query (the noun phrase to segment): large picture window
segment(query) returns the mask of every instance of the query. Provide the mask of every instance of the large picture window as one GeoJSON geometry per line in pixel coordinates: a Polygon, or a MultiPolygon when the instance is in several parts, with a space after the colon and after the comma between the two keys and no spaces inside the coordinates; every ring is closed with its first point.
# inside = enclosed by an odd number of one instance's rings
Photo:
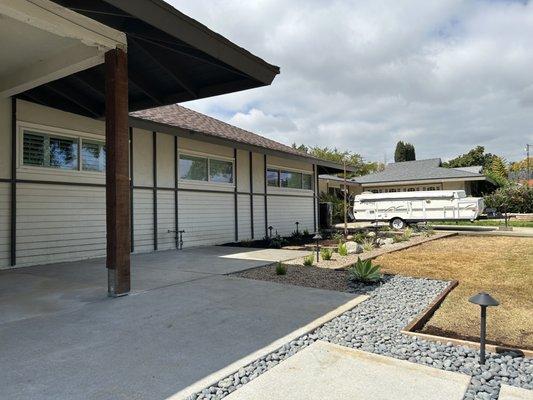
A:
{"type": "Polygon", "coordinates": [[[185,180],[200,181],[218,183],[233,183],[234,180],[233,175],[234,174],[232,161],[185,154],[180,154],[179,159],[179,178],[185,180]]]}
{"type": "Polygon", "coordinates": [[[78,140],[74,138],[56,136],[30,131],[25,131],[23,138],[23,164],[30,166],[39,166],[59,169],[74,170],[78,169],[78,140]]]}
{"type": "Polygon", "coordinates": [[[269,168],[267,171],[267,185],[273,187],[277,187],[299,189],[312,190],[312,175],[304,173],[292,171],[280,170],[269,168]]]}

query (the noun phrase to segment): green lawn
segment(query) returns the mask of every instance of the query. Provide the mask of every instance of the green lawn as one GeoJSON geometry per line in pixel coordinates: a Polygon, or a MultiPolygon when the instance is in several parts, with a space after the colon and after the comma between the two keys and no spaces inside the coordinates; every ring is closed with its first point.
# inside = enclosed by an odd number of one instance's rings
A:
{"type": "MultiPolygon", "coordinates": [[[[473,222],[467,221],[434,221],[430,224],[435,225],[455,225],[478,226],[495,226],[504,225],[505,223],[503,219],[495,219],[493,220],[477,220],[473,222]]],[[[522,221],[518,220],[510,219],[508,223],[510,226],[517,227],[528,227],[533,228],[533,221],[522,221]]]]}

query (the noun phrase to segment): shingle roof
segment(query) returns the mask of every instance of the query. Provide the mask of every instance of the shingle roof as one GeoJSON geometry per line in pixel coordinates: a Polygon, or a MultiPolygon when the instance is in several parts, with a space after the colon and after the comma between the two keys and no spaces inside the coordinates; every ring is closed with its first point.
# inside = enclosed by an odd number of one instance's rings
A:
{"type": "MultiPolygon", "coordinates": [[[[336,175],[324,174],[320,174],[319,177],[319,179],[329,180],[338,181],[344,182],[344,178],[340,177],[336,175]]],[[[349,178],[346,180],[348,184],[357,184],[357,183],[353,178],[349,178]]]]}
{"type": "Polygon", "coordinates": [[[410,181],[436,179],[452,179],[471,178],[475,177],[480,178],[484,176],[476,172],[466,171],[453,168],[447,168],[441,167],[441,161],[439,157],[432,159],[401,162],[388,164],[383,171],[354,178],[355,181],[365,184],[370,183],[378,183],[404,181],[410,181]]]}
{"type": "Polygon", "coordinates": [[[164,124],[229,140],[246,144],[265,148],[316,160],[319,160],[301,151],[251,132],[245,130],[208,116],[176,104],[129,113],[131,116],[158,123],[164,124]]]}

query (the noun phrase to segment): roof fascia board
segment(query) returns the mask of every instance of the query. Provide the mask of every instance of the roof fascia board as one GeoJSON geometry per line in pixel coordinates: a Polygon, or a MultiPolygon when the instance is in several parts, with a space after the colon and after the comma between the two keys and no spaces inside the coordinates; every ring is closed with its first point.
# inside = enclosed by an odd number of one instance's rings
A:
{"type": "Polygon", "coordinates": [[[0,0],[0,14],[14,19],[37,28],[61,37],[71,38],[81,41],[84,45],[97,47],[104,51],[119,47],[126,51],[128,42],[124,33],[48,0],[0,0]]]}
{"type": "Polygon", "coordinates": [[[364,187],[373,186],[371,187],[378,186],[405,185],[414,184],[439,183],[442,182],[467,181],[478,181],[487,180],[487,177],[483,176],[478,177],[473,177],[451,178],[439,178],[433,179],[411,180],[401,181],[401,180],[382,182],[365,182],[359,183],[364,187]]]}
{"type": "Polygon", "coordinates": [[[279,68],[268,63],[234,44],[222,36],[212,31],[205,26],[180,12],[161,0],[132,1],[128,0],[104,0],[108,3],[184,42],[233,67],[264,84],[270,84],[279,72],[279,68]]]}

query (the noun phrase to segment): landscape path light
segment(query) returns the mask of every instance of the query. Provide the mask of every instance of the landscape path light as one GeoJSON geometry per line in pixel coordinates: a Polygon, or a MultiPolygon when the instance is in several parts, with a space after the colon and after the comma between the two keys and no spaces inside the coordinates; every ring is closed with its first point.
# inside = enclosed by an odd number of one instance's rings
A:
{"type": "Polygon", "coordinates": [[[486,313],[487,307],[495,306],[499,306],[499,301],[495,299],[486,292],[481,292],[476,295],[472,296],[468,301],[481,307],[480,339],[480,364],[485,364],[485,352],[486,330],[486,313]]]}
{"type": "Polygon", "coordinates": [[[272,238],[272,232],[273,228],[272,226],[268,226],[269,234],[269,238],[272,238]]]}
{"type": "Polygon", "coordinates": [[[298,236],[299,232],[299,222],[297,221],[295,222],[296,228],[296,233],[298,236]]]}
{"type": "Polygon", "coordinates": [[[316,249],[317,263],[318,265],[319,257],[319,242],[322,238],[322,236],[317,232],[314,236],[313,238],[316,242],[316,249]]]}

